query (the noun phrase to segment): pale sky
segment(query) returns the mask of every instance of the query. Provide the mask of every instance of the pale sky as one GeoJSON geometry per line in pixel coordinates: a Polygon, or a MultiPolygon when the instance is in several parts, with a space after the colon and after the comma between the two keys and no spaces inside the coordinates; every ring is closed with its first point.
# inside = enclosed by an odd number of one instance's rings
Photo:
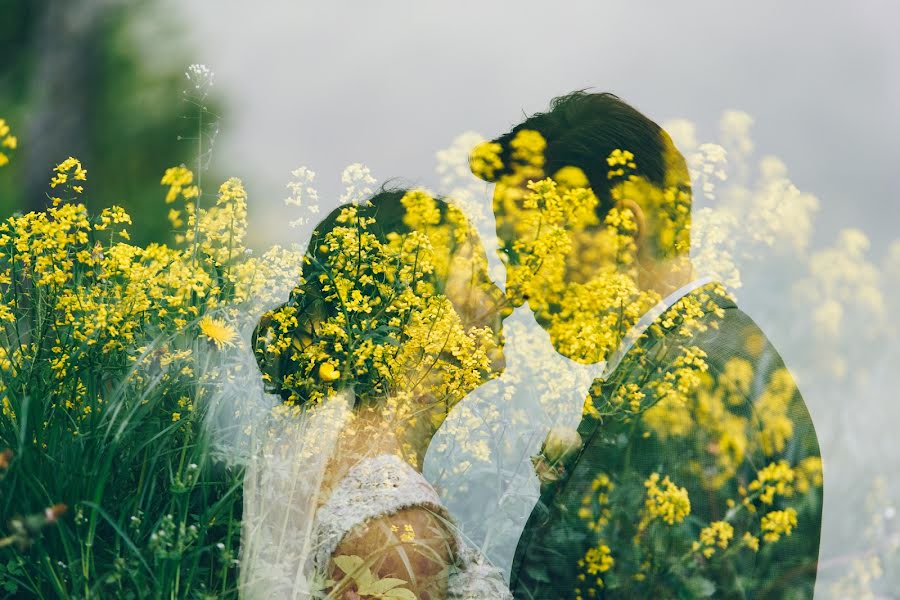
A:
{"type": "Polygon", "coordinates": [[[216,86],[227,107],[215,160],[219,170],[245,179],[255,211],[255,236],[291,237],[278,211],[290,170],[302,164],[316,170],[324,205],[333,207],[340,192],[339,173],[347,163],[364,162],[379,180],[397,177],[426,184],[433,183],[434,153],[466,129],[494,136],[519,121],[522,113],[543,110],[552,97],[581,87],[616,93],[659,122],[681,117],[699,124],[698,137],[710,136],[723,109],[742,109],[754,117],[753,135],[759,152],[776,154],[784,160],[795,184],[822,200],[816,240],[828,242],[840,226],[856,226],[870,234],[875,252],[896,235],[898,197],[896,168],[900,154],[900,46],[891,23],[900,22],[900,4],[888,0],[867,2],[787,3],[768,0],[749,3],[672,2],[489,2],[465,0],[442,4],[410,1],[378,2],[332,2],[196,0],[171,4],[184,14],[183,26],[193,61],[206,63],[216,71],[216,86]]]}

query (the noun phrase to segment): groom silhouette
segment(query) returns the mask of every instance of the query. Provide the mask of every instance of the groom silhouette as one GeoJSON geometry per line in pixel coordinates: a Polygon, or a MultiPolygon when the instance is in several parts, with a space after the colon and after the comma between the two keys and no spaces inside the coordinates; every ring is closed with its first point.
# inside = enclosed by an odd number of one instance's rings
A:
{"type": "Polygon", "coordinates": [[[493,203],[509,295],[514,304],[527,302],[559,353],[582,363],[606,362],[604,373],[587,391],[582,419],[576,431],[552,431],[534,462],[542,484],[541,495],[518,542],[509,584],[516,599],[601,598],[812,598],[815,582],[822,509],[822,463],[812,420],[788,370],[763,333],[716,281],[695,274],[689,258],[691,189],[685,161],[663,129],[615,95],[578,92],[553,100],[548,112],[533,115],[504,135],[475,149],[469,160],[474,175],[496,184],[493,203]]]}

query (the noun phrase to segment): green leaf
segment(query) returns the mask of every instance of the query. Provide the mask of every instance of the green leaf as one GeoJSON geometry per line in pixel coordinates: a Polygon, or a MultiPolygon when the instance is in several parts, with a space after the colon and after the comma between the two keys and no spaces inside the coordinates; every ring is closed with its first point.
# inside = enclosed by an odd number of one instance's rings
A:
{"type": "Polygon", "coordinates": [[[713,582],[701,576],[693,576],[685,582],[687,591],[695,598],[704,598],[711,597],[717,588],[713,582]]]}
{"type": "Polygon", "coordinates": [[[404,580],[395,578],[383,578],[385,579],[376,580],[364,590],[360,588],[359,592],[365,595],[382,595],[396,587],[404,585],[408,582],[404,580]]]}
{"type": "Polygon", "coordinates": [[[360,593],[365,595],[364,590],[369,589],[377,580],[369,568],[363,568],[361,572],[357,575],[354,578],[357,584],[358,589],[360,593]]]}
{"type": "Polygon", "coordinates": [[[333,558],[334,563],[347,575],[351,575],[357,571],[363,566],[364,562],[361,557],[353,555],[341,555],[333,558]]]}
{"type": "Polygon", "coordinates": [[[386,600],[417,600],[417,599],[413,592],[405,588],[394,588],[385,594],[383,597],[386,600]]]}

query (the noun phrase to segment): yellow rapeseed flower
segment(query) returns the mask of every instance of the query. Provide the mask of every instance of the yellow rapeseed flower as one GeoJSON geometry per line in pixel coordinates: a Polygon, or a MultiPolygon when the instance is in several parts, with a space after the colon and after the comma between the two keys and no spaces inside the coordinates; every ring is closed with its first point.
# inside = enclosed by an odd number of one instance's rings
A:
{"type": "Polygon", "coordinates": [[[691,506],[687,490],[674,484],[667,476],[660,482],[658,473],[653,473],[644,484],[647,489],[647,495],[645,506],[649,519],[659,518],[670,525],[681,523],[690,512],[691,506]]]}
{"type": "Polygon", "coordinates": [[[471,171],[478,177],[486,181],[491,181],[495,178],[495,173],[503,168],[502,161],[500,155],[502,148],[497,142],[483,142],[474,148],[469,158],[471,171]]]}
{"type": "Polygon", "coordinates": [[[744,545],[749,548],[755,552],[759,550],[759,538],[755,536],[748,532],[745,532],[742,540],[744,545]]]}
{"type": "Polygon", "coordinates": [[[715,552],[717,547],[723,549],[727,549],[729,542],[734,537],[734,530],[732,525],[724,521],[714,521],[709,526],[702,529],[699,535],[699,541],[695,541],[692,546],[693,551],[701,551],[706,558],[710,558],[715,552]]]}
{"type": "MultiPolygon", "coordinates": [[[[52,189],[59,185],[67,183],[70,179],[74,181],[85,181],[87,172],[82,166],[81,162],[77,159],[71,156],[54,167],[55,174],[50,183],[52,189]]],[[[81,186],[76,186],[72,188],[80,192],[81,186]]]]}
{"type": "Polygon", "coordinates": [[[763,516],[761,520],[761,529],[763,533],[763,539],[767,542],[774,542],[780,539],[781,535],[790,536],[793,528],[797,526],[797,514],[795,508],[789,508],[785,510],[772,511],[763,516]]]}
{"type": "Polygon", "coordinates": [[[168,168],[161,179],[161,184],[170,186],[164,201],[169,204],[175,201],[180,194],[187,198],[192,198],[199,195],[199,190],[196,186],[192,186],[193,180],[193,175],[192,171],[183,166],[168,168]]]}
{"type": "MultiPolygon", "coordinates": [[[[10,128],[5,119],[0,118],[0,148],[11,150],[15,150],[17,147],[17,138],[10,134],[10,128]]],[[[5,152],[0,151],[0,167],[4,166],[10,162],[10,156],[5,152]]]]}

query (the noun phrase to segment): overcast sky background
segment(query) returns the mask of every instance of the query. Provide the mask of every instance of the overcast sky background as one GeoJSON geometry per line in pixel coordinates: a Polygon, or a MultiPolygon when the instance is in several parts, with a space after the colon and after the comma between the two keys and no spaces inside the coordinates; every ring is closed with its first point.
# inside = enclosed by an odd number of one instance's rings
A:
{"type": "Polygon", "coordinates": [[[741,3],[671,2],[489,2],[462,0],[443,4],[414,2],[248,2],[244,0],[198,0],[171,4],[182,15],[190,56],[216,70],[216,88],[226,105],[215,161],[219,170],[244,178],[255,209],[254,239],[297,237],[285,227],[280,205],[290,170],[301,164],[316,170],[324,206],[337,203],[341,168],[354,161],[367,164],[379,180],[396,177],[434,185],[434,153],[466,129],[490,136],[506,131],[525,113],[543,110],[552,97],[581,87],[614,92],[659,122],[682,117],[697,123],[700,140],[713,137],[721,111],[732,108],[746,111],[756,120],[752,133],[759,153],[773,153],[784,159],[794,183],[822,200],[816,239],[826,243],[841,226],[856,226],[870,234],[876,254],[896,235],[900,146],[900,49],[893,23],[900,22],[900,3],[890,1],[807,3],[760,1],[741,3]]]}
{"type": "MultiPolygon", "coordinates": [[[[242,177],[251,196],[251,235],[257,247],[285,241],[305,242],[304,233],[286,226],[294,216],[282,204],[291,170],[302,164],[317,172],[323,211],[334,207],[341,192],[340,172],[348,163],[364,162],[381,182],[394,176],[436,188],[435,153],[467,129],[491,136],[507,131],[527,113],[544,110],[552,97],[580,88],[614,92],[660,123],[679,117],[696,123],[699,141],[715,140],[717,123],[724,109],[742,109],[754,118],[752,133],[757,155],[773,154],[785,161],[791,181],[820,200],[813,245],[830,245],[841,228],[860,228],[872,241],[871,260],[877,264],[890,242],[900,237],[900,176],[900,47],[895,24],[900,22],[900,2],[888,0],[784,3],[772,0],[738,3],[698,2],[497,2],[462,0],[441,4],[407,0],[391,2],[249,2],[245,0],[166,0],[182,22],[191,61],[208,64],[216,73],[216,91],[226,107],[214,156],[215,172],[242,177]]],[[[752,297],[741,305],[769,332],[791,368],[804,366],[812,352],[790,337],[798,313],[765,314],[752,297]]],[[[841,555],[846,541],[835,532],[850,519],[863,525],[867,515],[847,513],[841,506],[858,500],[831,496],[826,506],[821,555],[841,555]]],[[[894,439],[896,425],[875,410],[855,430],[861,440],[894,439]]],[[[884,383],[866,381],[848,395],[856,401],[868,397],[885,409],[895,404],[884,383]]],[[[849,481],[856,471],[851,458],[840,469],[833,454],[827,485],[841,478],[846,487],[868,488],[870,480],[849,481]]],[[[817,427],[843,418],[804,388],[817,427]]],[[[755,291],[789,305],[790,290],[772,277],[755,291]]],[[[863,358],[848,356],[851,373],[863,358]]]]}

